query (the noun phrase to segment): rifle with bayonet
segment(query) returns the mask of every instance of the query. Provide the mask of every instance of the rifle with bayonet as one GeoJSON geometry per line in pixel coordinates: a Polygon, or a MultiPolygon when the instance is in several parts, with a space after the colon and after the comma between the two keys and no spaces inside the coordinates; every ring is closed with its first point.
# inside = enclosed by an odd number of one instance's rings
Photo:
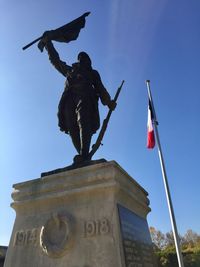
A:
{"type": "MultiPolygon", "coordinates": [[[[92,149],[89,154],[89,158],[91,159],[92,157],[98,149],[101,144],[102,146],[102,143],[101,143],[104,136],[105,132],[107,128],[108,123],[110,119],[111,115],[113,111],[112,109],[109,109],[108,113],[106,117],[103,122],[102,127],[100,131],[97,139],[95,144],[92,147],[92,149]]],[[[122,87],[124,83],[124,80],[123,80],[119,88],[118,88],[114,98],[113,100],[116,104],[119,95],[121,91],[122,87]]]]}

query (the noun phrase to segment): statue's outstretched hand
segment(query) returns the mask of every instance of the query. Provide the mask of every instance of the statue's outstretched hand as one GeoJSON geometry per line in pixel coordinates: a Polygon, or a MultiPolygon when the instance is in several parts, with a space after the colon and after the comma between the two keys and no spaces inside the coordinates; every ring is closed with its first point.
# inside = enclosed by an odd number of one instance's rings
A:
{"type": "Polygon", "coordinates": [[[52,35],[52,31],[45,31],[43,34],[41,39],[38,44],[38,47],[41,52],[43,52],[43,50],[46,44],[50,39],[51,41],[52,35]]]}
{"type": "Polygon", "coordinates": [[[44,39],[41,39],[38,44],[39,45],[37,45],[40,51],[43,52],[43,50],[45,46],[46,43],[42,40],[44,39]]]}
{"type": "Polygon", "coordinates": [[[109,110],[110,109],[113,111],[116,107],[117,103],[113,100],[109,100],[111,101],[108,103],[109,110]]]}

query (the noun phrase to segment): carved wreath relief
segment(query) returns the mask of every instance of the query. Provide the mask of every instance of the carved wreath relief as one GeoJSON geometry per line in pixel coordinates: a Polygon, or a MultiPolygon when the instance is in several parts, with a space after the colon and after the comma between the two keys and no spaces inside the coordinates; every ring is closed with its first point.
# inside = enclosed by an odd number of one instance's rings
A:
{"type": "Polygon", "coordinates": [[[42,227],[40,235],[40,245],[45,253],[49,256],[52,257],[58,257],[63,256],[72,245],[73,241],[74,225],[72,218],[67,215],[55,214],[46,222],[46,224],[42,227]]]}

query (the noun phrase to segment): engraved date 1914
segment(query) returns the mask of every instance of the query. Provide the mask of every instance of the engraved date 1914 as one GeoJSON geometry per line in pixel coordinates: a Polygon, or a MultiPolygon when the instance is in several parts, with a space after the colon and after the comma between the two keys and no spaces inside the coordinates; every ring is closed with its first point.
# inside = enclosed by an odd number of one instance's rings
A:
{"type": "Polygon", "coordinates": [[[22,246],[31,245],[35,246],[37,244],[38,234],[38,229],[36,228],[32,228],[34,229],[22,230],[18,231],[15,233],[14,244],[12,245],[17,246],[22,246]]]}

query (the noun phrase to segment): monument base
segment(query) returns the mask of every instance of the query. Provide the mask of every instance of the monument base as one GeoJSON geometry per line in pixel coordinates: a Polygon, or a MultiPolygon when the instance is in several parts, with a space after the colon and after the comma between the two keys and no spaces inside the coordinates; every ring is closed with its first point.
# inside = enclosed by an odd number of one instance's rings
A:
{"type": "Polygon", "coordinates": [[[134,180],[115,162],[111,161],[50,175],[37,179],[17,184],[14,185],[14,191],[12,195],[14,201],[11,205],[16,211],[16,218],[8,250],[4,267],[80,267],[155,267],[150,236],[146,219],[147,214],[150,210],[146,191],[134,180]]]}
{"type": "Polygon", "coordinates": [[[61,168],[46,172],[41,173],[41,177],[48,176],[54,174],[71,170],[84,167],[94,165],[100,163],[108,162],[104,159],[100,159],[98,160],[91,160],[85,161],[78,163],[74,163],[66,167],[61,168]]]}

